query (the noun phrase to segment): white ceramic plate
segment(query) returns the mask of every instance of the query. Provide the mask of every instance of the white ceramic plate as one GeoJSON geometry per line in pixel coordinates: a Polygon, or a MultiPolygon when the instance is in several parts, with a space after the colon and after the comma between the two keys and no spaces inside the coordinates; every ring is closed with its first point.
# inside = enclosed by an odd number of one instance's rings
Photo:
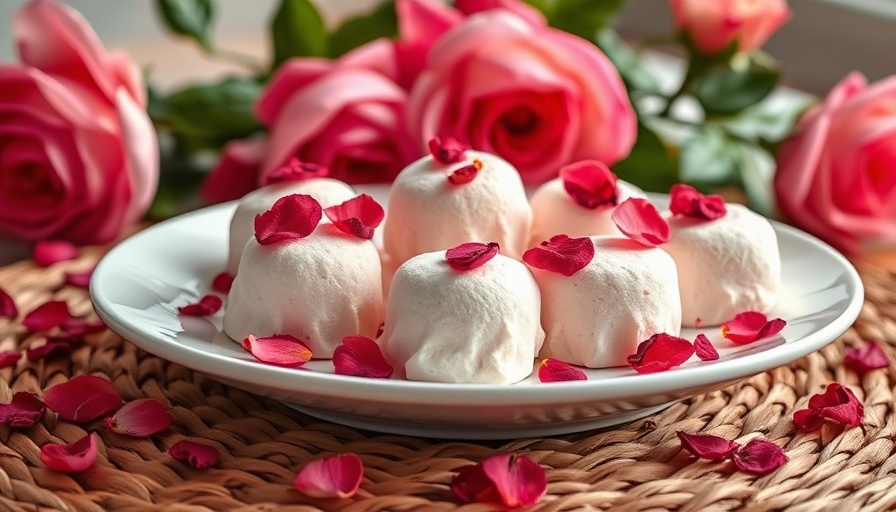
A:
{"type": "MultiPolygon", "coordinates": [[[[695,357],[679,368],[663,373],[639,375],[627,368],[588,370],[589,381],[543,384],[534,375],[517,385],[459,385],[347,377],[333,374],[331,361],[312,361],[303,369],[286,369],[258,363],[236,343],[220,333],[222,313],[210,318],[180,318],[175,307],[195,300],[207,292],[211,278],[225,267],[229,221],[235,206],[231,203],[203,209],[159,224],[141,232],[112,249],[98,265],[89,287],[97,313],[110,328],[146,351],[204,373],[229,385],[280,400],[312,416],[355,427],[393,433],[446,438],[493,439],[554,435],[604,427],[643,417],[682,399],[716,390],[746,378],[791,362],[817,350],[836,339],[857,317],[863,301],[863,289],[857,273],[845,258],[820,241],[796,229],[775,222],[783,263],[783,290],[774,313],[789,322],[779,336],[738,347],[721,338],[718,328],[704,330],[722,354],[718,361],[702,362],[695,357]]],[[[387,187],[357,187],[385,203],[387,187]]],[[[686,328],[681,335],[691,339],[700,331],[686,328]]]]}

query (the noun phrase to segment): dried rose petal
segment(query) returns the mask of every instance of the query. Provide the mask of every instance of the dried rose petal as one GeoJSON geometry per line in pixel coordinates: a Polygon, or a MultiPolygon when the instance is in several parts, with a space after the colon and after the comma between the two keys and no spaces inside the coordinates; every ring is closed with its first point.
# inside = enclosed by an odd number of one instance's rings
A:
{"type": "Polygon", "coordinates": [[[14,427],[27,427],[33,425],[42,419],[45,413],[46,405],[35,394],[26,392],[15,392],[9,404],[0,404],[0,423],[4,423],[14,427]]]}
{"type": "Polygon", "coordinates": [[[212,283],[212,289],[217,292],[224,294],[229,293],[235,278],[234,276],[226,272],[221,272],[214,277],[212,283]]]}
{"type": "Polygon", "coordinates": [[[453,185],[461,185],[470,183],[476,178],[483,167],[483,163],[477,159],[471,164],[455,169],[448,177],[448,181],[453,185]]]}
{"type": "Polygon", "coordinates": [[[864,406],[850,389],[839,383],[834,382],[828,385],[824,393],[814,395],[809,399],[808,409],[795,412],[793,422],[801,430],[806,432],[816,430],[823,424],[825,418],[849,426],[861,426],[864,414],[864,406]]]}
{"type": "Polygon", "coordinates": [[[737,315],[734,319],[727,322],[721,326],[721,331],[723,336],[733,342],[739,344],[747,344],[773,335],[781,331],[786,325],[785,321],[779,318],[768,320],[764,314],[754,311],[748,311],[737,315]]]}
{"type": "Polygon", "coordinates": [[[48,301],[28,313],[21,323],[31,332],[41,331],[46,331],[61,325],[66,321],[72,318],[68,305],[65,301],[48,301]]]}
{"type": "Polygon", "coordinates": [[[59,337],[78,337],[94,333],[100,332],[106,329],[106,325],[100,320],[94,321],[90,321],[85,317],[71,317],[63,321],[60,327],[61,331],[59,337]]]}
{"type": "Polygon", "coordinates": [[[277,183],[297,181],[313,178],[324,177],[328,175],[329,171],[326,167],[316,164],[301,161],[295,157],[291,157],[288,161],[266,176],[264,180],[264,185],[269,185],[277,183]]]}
{"type": "Polygon", "coordinates": [[[36,264],[42,267],[48,267],[58,262],[66,261],[75,259],[79,257],[79,253],[77,247],[67,241],[55,240],[45,240],[36,242],[34,247],[33,258],[36,264]]]}
{"type": "Polygon", "coordinates": [[[559,382],[582,380],[587,380],[587,375],[581,370],[569,364],[553,358],[548,358],[543,360],[539,366],[538,373],[539,380],[544,383],[559,382]]]}
{"type": "Polygon", "coordinates": [[[604,163],[596,160],[585,160],[562,167],[559,172],[565,190],[572,200],[582,207],[593,210],[598,208],[616,205],[618,200],[617,189],[617,177],[604,163]]]}
{"type": "Polygon", "coordinates": [[[694,342],[695,352],[698,357],[699,358],[704,361],[719,360],[719,354],[708,338],[703,334],[698,334],[694,342]]]}
{"type": "Polygon", "coordinates": [[[794,411],[793,422],[797,429],[804,432],[811,432],[819,429],[823,426],[825,419],[820,413],[819,411],[811,409],[806,409],[802,410],[794,411]]]}
{"type": "Polygon", "coordinates": [[[591,262],[595,253],[594,244],[589,237],[571,238],[563,234],[554,236],[548,241],[543,242],[538,246],[531,248],[525,252],[522,258],[524,262],[536,268],[553,272],[569,277],[581,270],[591,262]]]}
{"type": "Polygon", "coordinates": [[[96,267],[90,267],[92,268],[77,272],[68,272],[64,273],[65,285],[86,289],[89,289],[89,282],[96,267]]]}
{"type": "Polygon", "coordinates": [[[294,485],[297,490],[307,496],[317,498],[348,498],[354,495],[357,491],[363,478],[364,468],[361,460],[355,453],[345,453],[311,461],[302,468],[295,477],[294,485]]]}
{"type": "Polygon", "coordinates": [[[860,347],[853,348],[847,351],[844,358],[844,364],[858,373],[863,374],[874,369],[887,368],[890,364],[889,358],[882,348],[875,341],[870,341],[860,347]]]}
{"type": "Polygon", "coordinates": [[[547,488],[547,479],[543,468],[526,456],[505,453],[492,456],[473,466],[467,466],[459,469],[451,484],[452,490],[456,496],[466,502],[497,503],[509,508],[529,507],[537,503],[545,493],[547,488]]]}
{"type": "Polygon", "coordinates": [[[611,216],[617,228],[628,237],[644,245],[652,247],[668,242],[670,238],[670,229],[668,224],[662,217],[657,209],[649,200],[641,198],[630,198],[616,207],[611,216]]]}
{"type": "Polygon", "coordinates": [[[44,392],[44,401],[49,408],[59,414],[62,419],[78,423],[86,423],[113,413],[121,407],[121,396],[110,382],[100,377],[92,375],[80,375],[68,381],[52,386],[44,392]]]}
{"type": "Polygon", "coordinates": [[[104,423],[106,428],[117,433],[137,437],[147,437],[165,430],[171,425],[173,419],[166,404],[155,398],[144,398],[127,403],[112,416],[105,418],[104,423]]]}
{"type": "Polygon", "coordinates": [[[48,469],[59,472],[72,473],[83,471],[93,466],[98,454],[98,437],[96,433],[91,433],[72,444],[45,444],[40,449],[39,458],[48,469]]]}
{"type": "Polygon", "coordinates": [[[628,356],[628,363],[639,373],[651,373],[663,371],[679,366],[688,360],[695,351],[694,345],[686,339],[664,333],[660,333],[653,336],[638,345],[636,354],[628,356]]]}
{"type": "Polygon", "coordinates": [[[393,374],[393,369],[388,363],[383,355],[379,346],[375,341],[363,336],[356,335],[343,338],[341,345],[335,349],[332,358],[336,374],[372,378],[388,378],[393,374]]]}
{"type": "Polygon", "coordinates": [[[178,307],[178,311],[181,315],[198,317],[211,315],[219,311],[223,304],[223,301],[220,297],[212,295],[206,295],[200,299],[197,303],[193,303],[178,307]]]}
{"type": "Polygon", "coordinates": [[[753,439],[745,445],[737,449],[733,454],[732,459],[736,468],[741,471],[759,475],[764,475],[770,473],[785,464],[789,459],[782,449],[772,442],[760,439],[753,439]]]}
{"type": "Polygon", "coordinates": [[[269,245],[285,241],[301,239],[306,237],[312,233],[322,218],[322,210],[320,205],[311,195],[293,194],[279,199],[270,210],[256,216],[254,222],[256,240],[262,245],[269,245]]]}
{"type": "Polygon", "coordinates": [[[171,457],[177,460],[187,463],[194,468],[201,469],[212,467],[218,464],[219,460],[219,453],[217,448],[213,446],[184,439],[177,442],[169,448],[168,452],[171,457]]]}
{"type": "Polygon", "coordinates": [[[384,219],[384,211],[381,205],[369,195],[362,194],[339,205],[332,206],[323,210],[326,215],[339,230],[346,233],[362,239],[372,239],[375,229],[384,219]]]}
{"type": "Polygon", "coordinates": [[[18,315],[18,309],[12,296],[2,288],[0,288],[0,318],[4,318],[15,319],[18,315]]]}
{"type": "Polygon", "coordinates": [[[480,267],[489,261],[497,255],[500,249],[499,244],[494,242],[486,244],[482,243],[471,242],[459,245],[446,251],[446,259],[449,266],[454,269],[460,271],[472,270],[480,267]]]}
{"type": "Polygon", "coordinates": [[[429,150],[434,160],[438,163],[444,165],[448,165],[462,161],[465,157],[465,151],[470,148],[451,137],[435,137],[428,142],[429,150]]]}
{"type": "Polygon", "coordinates": [[[10,367],[16,364],[22,357],[22,353],[18,351],[4,351],[0,353],[0,369],[10,367]]]}
{"type": "Polygon", "coordinates": [[[257,337],[250,335],[242,341],[242,347],[248,351],[258,360],[267,363],[281,366],[296,367],[301,366],[310,360],[312,356],[311,350],[302,342],[293,336],[280,334],[269,337],[257,337]]]}
{"type": "Polygon", "coordinates": [[[700,458],[711,460],[723,460],[731,457],[734,452],[739,448],[739,445],[733,441],[712,435],[700,434],[689,434],[679,430],[677,434],[681,442],[681,446],[694,455],[700,458]]]}
{"type": "Polygon", "coordinates": [[[681,215],[687,217],[711,220],[717,219],[723,217],[727,212],[724,199],[720,196],[716,195],[703,195],[694,188],[688,185],[682,184],[674,184],[670,190],[670,212],[675,215],[681,215]]]}
{"type": "Polygon", "coordinates": [[[39,360],[70,355],[74,349],[84,345],[84,339],[79,336],[62,335],[60,336],[52,336],[47,338],[44,344],[28,348],[26,352],[27,359],[31,362],[35,362],[39,360]]]}

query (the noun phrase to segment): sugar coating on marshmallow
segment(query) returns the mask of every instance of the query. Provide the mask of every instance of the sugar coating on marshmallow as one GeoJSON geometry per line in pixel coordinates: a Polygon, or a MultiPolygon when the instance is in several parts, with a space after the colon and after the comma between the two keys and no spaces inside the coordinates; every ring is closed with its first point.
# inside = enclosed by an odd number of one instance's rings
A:
{"type": "Polygon", "coordinates": [[[374,338],[384,315],[382,286],[379,253],[372,242],[342,233],[332,224],[322,223],[305,239],[261,246],[253,236],[245,246],[238,272],[229,293],[224,316],[224,332],[233,339],[240,341],[250,334],[260,337],[282,334],[291,335],[307,343],[315,358],[330,358],[345,336],[358,334],[374,338]]]}
{"type": "Polygon", "coordinates": [[[468,242],[496,242],[500,245],[502,254],[518,259],[526,247],[532,215],[519,174],[513,166],[498,156],[469,149],[463,161],[448,165],[437,164],[431,156],[423,157],[402,170],[391,187],[384,229],[384,249],[399,264],[419,254],[446,249],[468,242]],[[459,185],[450,184],[447,177],[455,170],[473,164],[474,160],[479,160],[483,166],[471,182],[459,185]]]}
{"type": "Polygon", "coordinates": [[[444,250],[415,256],[403,264],[395,274],[389,297],[384,333],[378,341],[390,363],[410,380],[458,383],[508,384],[523,380],[532,372],[536,355],[545,337],[540,322],[540,294],[531,273],[524,264],[499,254],[480,267],[469,271],[456,271],[447,264],[444,250]]]}
{"type": "MultiPolygon", "coordinates": [[[[556,178],[540,186],[530,200],[533,213],[533,220],[529,245],[534,246],[558,234],[565,234],[571,237],[606,235],[615,235],[622,236],[611,217],[615,207],[609,206],[589,209],[576,203],[565,190],[562,179],[556,178]]],[[[646,196],[639,188],[625,182],[617,181],[617,205],[630,198],[645,198],[646,196]]]]}
{"type": "MultiPolygon", "coordinates": [[[[353,189],[341,181],[328,178],[313,178],[305,180],[286,182],[269,185],[250,192],[239,201],[230,224],[229,253],[226,271],[234,276],[238,269],[242,253],[247,241],[254,236],[254,221],[256,216],[269,210],[279,198],[293,194],[303,194],[310,195],[320,203],[323,208],[340,204],[356,195],[353,189]]],[[[323,221],[328,222],[325,215],[323,221]]]]}
{"type": "Polygon", "coordinates": [[[542,296],[542,324],[547,334],[539,358],[552,357],[568,363],[594,368],[626,366],[628,356],[636,353],[638,344],[655,334],[666,333],[678,336],[680,332],[681,308],[675,263],[668,254],[657,248],[649,248],[627,238],[607,236],[591,237],[595,247],[595,256],[588,265],[570,277],[544,270],[532,269],[542,296]]]}
{"type": "Polygon", "coordinates": [[[746,311],[769,312],[775,305],[781,277],[781,263],[776,233],[767,219],[738,204],[727,204],[727,214],[716,220],[708,220],[666,215],[671,229],[671,240],[661,247],[675,259],[678,270],[683,315],[682,320],[685,326],[719,325],[746,311]]]}

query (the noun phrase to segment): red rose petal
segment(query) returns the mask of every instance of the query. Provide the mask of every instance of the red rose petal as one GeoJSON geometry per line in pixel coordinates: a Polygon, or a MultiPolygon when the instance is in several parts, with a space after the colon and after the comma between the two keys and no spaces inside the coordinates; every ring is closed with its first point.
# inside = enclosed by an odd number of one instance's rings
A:
{"type": "Polygon", "coordinates": [[[719,354],[708,338],[703,334],[698,334],[695,340],[694,345],[696,355],[702,360],[704,361],[719,360],[719,354]]]}
{"type": "Polygon", "coordinates": [[[465,157],[465,151],[470,148],[451,137],[435,137],[428,142],[429,150],[434,160],[438,163],[444,165],[448,165],[462,161],[465,157]]]}
{"type": "Polygon", "coordinates": [[[111,417],[107,417],[104,421],[106,428],[117,433],[137,437],[147,437],[165,430],[170,426],[173,420],[167,405],[158,399],[150,398],[144,398],[127,403],[111,417]]]}
{"type": "Polygon", "coordinates": [[[746,344],[751,343],[757,340],[771,336],[779,332],[786,326],[786,322],[779,318],[768,320],[766,316],[760,312],[748,311],[737,315],[734,319],[727,322],[721,326],[722,335],[733,342],[739,344],[746,344]]]}
{"type": "Polygon", "coordinates": [[[65,285],[86,289],[89,289],[89,282],[95,269],[93,266],[92,268],[77,272],[68,272],[64,273],[65,285]]]}
{"type": "Polygon", "coordinates": [[[734,452],[739,448],[739,445],[733,441],[712,435],[700,434],[689,434],[679,430],[677,434],[681,442],[682,447],[697,457],[712,460],[723,460],[731,457],[734,452]]]}
{"type": "Polygon", "coordinates": [[[587,375],[581,370],[569,364],[553,358],[548,358],[543,360],[539,366],[538,373],[539,381],[544,383],[559,382],[582,380],[587,380],[587,375]]]}
{"type": "Polygon", "coordinates": [[[70,355],[74,349],[83,345],[84,341],[80,336],[58,336],[48,337],[45,343],[41,345],[27,348],[26,356],[29,361],[34,362],[44,359],[70,355]]]}
{"type": "Polygon", "coordinates": [[[295,367],[301,366],[310,360],[312,356],[311,350],[300,340],[290,335],[280,335],[268,337],[257,337],[250,335],[242,341],[243,348],[250,352],[259,361],[280,366],[295,367]]]}
{"type": "Polygon", "coordinates": [[[229,293],[235,278],[234,276],[226,272],[218,273],[213,279],[212,284],[212,289],[217,292],[224,294],[229,293]]]}
{"type": "Polygon", "coordinates": [[[73,260],[79,257],[79,252],[76,246],[67,241],[53,240],[37,241],[34,247],[33,258],[36,264],[42,267],[48,267],[58,262],[73,260]]]}
{"type": "Polygon", "coordinates": [[[847,351],[844,358],[844,364],[858,373],[863,374],[874,369],[887,368],[890,364],[889,358],[882,348],[875,341],[870,341],[860,347],[853,348],[847,351]]]}
{"type": "Polygon", "coordinates": [[[617,189],[617,177],[603,162],[592,160],[585,160],[562,167],[559,172],[566,192],[578,205],[588,209],[595,209],[608,206],[615,206],[618,200],[617,189]]]}
{"type": "Polygon", "coordinates": [[[477,177],[483,166],[482,162],[478,159],[473,161],[473,163],[456,169],[448,175],[448,181],[453,185],[461,185],[470,183],[477,177]]]}
{"type": "Polygon", "coordinates": [[[819,411],[811,409],[806,409],[802,410],[794,411],[793,422],[797,429],[804,432],[811,432],[819,429],[823,426],[825,419],[820,413],[819,411]]]}
{"type": "Polygon", "coordinates": [[[101,321],[90,321],[85,317],[71,317],[63,321],[60,327],[61,331],[59,337],[78,337],[94,333],[100,332],[106,329],[106,325],[101,321]]]}
{"type": "Polygon", "coordinates": [[[312,233],[322,218],[322,210],[320,205],[311,195],[293,194],[279,199],[270,210],[256,216],[254,221],[255,237],[260,245],[269,245],[285,241],[301,239],[306,237],[312,233]]]}
{"type": "Polygon", "coordinates": [[[381,205],[370,196],[366,194],[362,194],[339,205],[332,206],[323,210],[326,215],[339,230],[346,233],[362,239],[372,239],[374,231],[384,219],[384,211],[381,205]]]}
{"type": "Polygon", "coordinates": [[[291,157],[288,161],[266,176],[264,180],[264,185],[269,185],[277,183],[297,181],[313,178],[324,177],[329,174],[328,168],[320,165],[301,161],[295,157],[291,157]]]}
{"type": "Polygon", "coordinates": [[[653,336],[638,345],[636,354],[628,356],[628,363],[639,373],[651,373],[663,371],[679,366],[688,360],[695,351],[695,347],[690,341],[664,333],[660,333],[653,336]]]}
{"type": "Polygon", "coordinates": [[[789,459],[782,449],[772,442],[760,439],[753,439],[745,445],[737,449],[733,454],[732,459],[736,468],[741,471],[759,475],[764,475],[770,473],[785,464],[789,459]]]}
{"type": "Polygon", "coordinates": [[[488,477],[485,473],[481,463],[480,464],[463,466],[455,470],[456,474],[452,480],[451,487],[452,493],[465,503],[502,503],[502,498],[498,493],[495,485],[488,477]]]}
{"type": "Polygon", "coordinates": [[[492,242],[487,244],[474,242],[459,245],[446,251],[446,259],[450,267],[456,270],[461,271],[473,270],[480,267],[492,259],[499,252],[500,248],[498,243],[492,242]]]}
{"type": "Polygon", "coordinates": [[[345,453],[312,461],[305,465],[297,474],[294,481],[294,485],[297,490],[307,496],[317,498],[348,498],[354,495],[357,491],[363,478],[364,468],[361,460],[355,453],[345,453]]]}
{"type": "Polygon", "coordinates": [[[581,270],[591,262],[596,252],[593,243],[589,237],[571,238],[563,234],[554,236],[548,241],[543,242],[538,246],[531,248],[525,252],[522,258],[524,262],[536,268],[553,272],[569,277],[581,270]]]}
{"type": "Polygon", "coordinates": [[[684,184],[675,184],[670,190],[670,210],[672,214],[688,217],[712,220],[723,217],[727,212],[724,199],[720,196],[716,195],[703,195],[694,188],[684,184]]]}
{"type": "Polygon", "coordinates": [[[184,439],[177,442],[169,448],[168,452],[171,457],[177,460],[187,463],[194,468],[199,469],[203,469],[217,465],[219,461],[219,454],[218,449],[213,446],[184,439]]]}
{"type": "Polygon", "coordinates": [[[18,309],[12,296],[2,288],[0,288],[0,318],[4,318],[15,319],[18,315],[18,309]]]}
{"type": "Polygon", "coordinates": [[[21,323],[31,332],[41,331],[46,331],[61,325],[66,321],[72,318],[68,305],[65,301],[48,301],[28,313],[21,323]]]}
{"type": "Polygon", "coordinates": [[[12,427],[27,427],[33,425],[42,419],[45,413],[46,405],[34,394],[26,392],[15,392],[9,404],[0,404],[0,423],[8,424],[12,427]]]}
{"type": "Polygon", "coordinates": [[[4,351],[0,353],[0,369],[10,367],[16,364],[22,357],[22,353],[18,351],[4,351]]]}
{"type": "Polygon", "coordinates": [[[212,295],[206,295],[200,299],[197,303],[193,303],[178,307],[178,311],[181,315],[198,317],[211,315],[219,311],[223,304],[223,301],[220,297],[212,295]]]}
{"type": "Polygon", "coordinates": [[[393,372],[393,368],[388,364],[377,343],[373,340],[363,336],[356,335],[344,337],[340,346],[335,349],[332,359],[336,374],[372,378],[389,378],[393,372]]]}
{"type": "Polygon", "coordinates": [[[96,433],[91,433],[72,444],[45,444],[40,449],[39,458],[47,468],[54,471],[66,473],[73,473],[83,471],[93,466],[98,454],[98,437],[96,433]]]}
{"type": "MultiPolygon", "coordinates": [[[[864,406],[850,389],[839,383],[834,382],[828,385],[824,393],[817,394],[810,398],[808,409],[822,418],[831,420],[849,426],[861,426],[864,414],[864,406]]],[[[810,424],[814,424],[814,418],[806,418],[810,424]]]]}
{"type": "Polygon", "coordinates": [[[612,214],[612,219],[619,230],[628,237],[644,245],[653,247],[668,242],[670,238],[670,229],[668,224],[662,217],[657,209],[649,200],[641,198],[630,198],[616,207],[612,214]]]}
{"type": "Polygon", "coordinates": [[[44,401],[49,408],[58,413],[60,418],[77,423],[86,423],[113,413],[121,407],[121,396],[110,382],[100,377],[92,375],[80,375],[68,381],[52,386],[44,392],[44,401]]]}
{"type": "Polygon", "coordinates": [[[497,503],[509,508],[529,507],[537,503],[545,493],[547,488],[547,479],[543,468],[525,456],[505,453],[492,456],[473,466],[467,466],[459,469],[451,484],[453,493],[465,502],[497,503]]]}

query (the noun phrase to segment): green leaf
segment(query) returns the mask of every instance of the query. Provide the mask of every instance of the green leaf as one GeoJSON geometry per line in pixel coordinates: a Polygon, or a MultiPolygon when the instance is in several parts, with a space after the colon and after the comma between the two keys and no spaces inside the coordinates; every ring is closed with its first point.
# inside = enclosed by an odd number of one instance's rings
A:
{"type": "Polygon", "coordinates": [[[737,180],[738,163],[736,149],[736,143],[728,138],[719,128],[707,125],[698,130],[694,135],[687,139],[681,148],[680,157],[681,180],[701,187],[722,185],[731,183],[737,180]]]}
{"type": "Polygon", "coordinates": [[[330,34],[329,45],[329,52],[331,57],[335,58],[340,56],[352,49],[379,38],[392,38],[397,35],[398,26],[394,0],[383,3],[371,12],[345,21],[335,30],[330,34]]]}
{"type": "Polygon", "coordinates": [[[274,62],[272,68],[275,68],[284,61],[292,57],[309,56],[325,57],[328,53],[327,48],[328,44],[326,27],[318,11],[309,0],[282,0],[271,25],[271,31],[274,54],[274,62]]]}
{"type": "Polygon", "coordinates": [[[544,13],[550,25],[564,31],[578,35],[592,41],[598,30],[608,24],[612,15],[624,4],[625,0],[526,0],[529,4],[544,13]]]}
{"type": "Polygon", "coordinates": [[[775,163],[771,155],[766,151],[757,146],[742,143],[737,145],[737,159],[739,171],[739,178],[749,201],[750,208],[767,217],[774,217],[776,212],[776,205],[774,197],[772,181],[775,163]]]}
{"type": "Polygon", "coordinates": [[[616,163],[612,168],[619,178],[629,182],[647,191],[662,192],[667,192],[670,187],[678,181],[678,165],[675,158],[657,134],[644,124],[639,123],[637,140],[631,152],[627,158],[616,163]]]}
{"type": "Polygon", "coordinates": [[[600,30],[595,41],[617,69],[629,89],[652,93],[660,92],[660,81],[650,68],[644,64],[637,53],[621,39],[613,29],[607,27],[600,30]]]}
{"type": "Polygon", "coordinates": [[[163,220],[187,212],[200,206],[201,202],[197,193],[203,180],[206,175],[181,162],[173,162],[169,163],[163,162],[160,173],[158,190],[150,206],[147,216],[154,220],[163,220]]]}
{"type": "Polygon", "coordinates": [[[718,121],[720,125],[727,131],[745,139],[754,140],[763,140],[775,143],[779,142],[788,136],[792,131],[797,118],[807,109],[810,104],[808,100],[804,101],[794,100],[792,101],[767,101],[743,111],[737,116],[718,121]]]}
{"type": "Polygon", "coordinates": [[[221,142],[234,138],[243,137],[261,128],[253,113],[254,105],[262,89],[262,85],[256,81],[244,78],[232,77],[211,85],[200,85],[188,87],[176,92],[165,99],[165,122],[174,132],[185,136],[221,142]]]}
{"type": "Polygon", "coordinates": [[[211,25],[214,14],[212,0],[155,0],[156,8],[166,27],[173,33],[193,39],[206,51],[210,51],[212,47],[211,40],[211,25]]]}
{"type": "Polygon", "coordinates": [[[727,67],[714,69],[702,77],[694,87],[694,95],[704,109],[708,116],[734,114],[760,102],[773,91],[777,84],[780,76],[778,71],[770,68],[755,66],[750,66],[745,69],[738,70],[727,67]]]}

